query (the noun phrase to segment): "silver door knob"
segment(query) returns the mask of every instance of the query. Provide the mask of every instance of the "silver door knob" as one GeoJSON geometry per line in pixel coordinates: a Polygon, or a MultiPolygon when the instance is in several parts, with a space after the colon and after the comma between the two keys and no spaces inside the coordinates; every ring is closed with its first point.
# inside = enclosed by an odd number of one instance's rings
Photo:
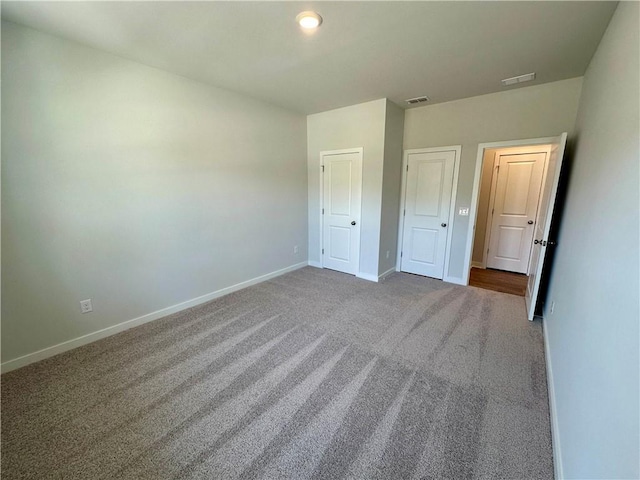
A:
{"type": "Polygon", "coordinates": [[[535,241],[534,239],[534,244],[539,244],[540,243],[541,245],[542,242],[536,239],[535,241]]]}
{"type": "Polygon", "coordinates": [[[445,223],[441,223],[441,227],[447,227],[447,224],[445,223]]]}
{"type": "Polygon", "coordinates": [[[532,225],[534,222],[531,220],[530,219],[527,223],[530,225],[532,225]]]}
{"type": "Polygon", "coordinates": [[[354,222],[353,220],[351,223],[352,226],[355,226],[356,224],[355,220],[354,222]]]}

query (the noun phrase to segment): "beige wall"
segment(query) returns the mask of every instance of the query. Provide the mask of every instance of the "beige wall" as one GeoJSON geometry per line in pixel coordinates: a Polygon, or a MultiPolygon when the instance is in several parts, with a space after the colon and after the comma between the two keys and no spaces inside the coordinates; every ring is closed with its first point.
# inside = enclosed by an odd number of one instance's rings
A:
{"type": "Polygon", "coordinates": [[[487,149],[484,154],[479,195],[478,200],[478,208],[474,238],[472,258],[472,262],[482,263],[483,259],[484,251],[486,251],[485,241],[488,224],[487,226],[491,190],[491,186],[493,175],[494,157],[497,149],[487,149]]]}
{"type": "Polygon", "coordinates": [[[379,263],[378,274],[381,275],[396,267],[399,213],[401,192],[402,158],[402,147],[404,127],[404,110],[388,100],[386,104],[386,112],[384,146],[384,158],[383,175],[381,221],[379,263]]]}
{"type": "Polygon", "coordinates": [[[557,435],[553,447],[564,478],[640,478],[640,360],[639,356],[640,298],[639,266],[640,260],[639,180],[640,176],[640,4],[636,2],[621,2],[586,72],[576,126],[576,140],[571,166],[566,203],[563,211],[544,320],[552,376],[550,380],[556,408],[557,435]],[[553,314],[547,305],[555,301],[553,314]]]}
{"type": "Polygon", "coordinates": [[[459,207],[470,207],[478,143],[555,136],[567,130],[571,136],[574,126],[582,81],[581,77],[562,81],[522,88],[445,103],[405,110],[404,149],[462,145],[462,149],[456,207],[453,228],[449,276],[461,278],[465,275],[464,257],[468,232],[468,217],[457,215],[459,207]]]}
{"type": "Polygon", "coordinates": [[[378,262],[379,258],[384,152],[386,99],[369,102],[307,116],[308,203],[309,235],[309,261],[320,264],[320,151],[363,147],[363,177],[361,231],[360,273],[372,278],[378,278],[378,262]]]}
{"type": "Polygon", "coordinates": [[[2,360],[6,361],[307,260],[307,169],[305,159],[305,117],[253,100],[10,23],[2,23],[2,360]],[[93,298],[93,313],[80,315],[79,300],[93,298]],[[299,255],[293,255],[293,245],[299,245],[299,255]]]}

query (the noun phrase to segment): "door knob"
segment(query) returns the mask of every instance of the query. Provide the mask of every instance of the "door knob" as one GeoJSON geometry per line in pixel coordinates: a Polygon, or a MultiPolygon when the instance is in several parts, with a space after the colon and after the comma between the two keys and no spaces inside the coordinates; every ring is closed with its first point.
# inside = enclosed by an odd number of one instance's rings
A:
{"type": "Polygon", "coordinates": [[[536,239],[535,241],[534,239],[534,244],[539,244],[540,243],[541,245],[542,242],[536,239]]]}
{"type": "Polygon", "coordinates": [[[530,225],[532,225],[534,222],[531,220],[530,219],[527,223],[530,225]]]}
{"type": "Polygon", "coordinates": [[[356,224],[355,220],[354,222],[353,220],[351,223],[352,226],[355,226],[356,224]]]}
{"type": "Polygon", "coordinates": [[[441,223],[441,227],[447,227],[447,224],[445,223],[441,223]]]}

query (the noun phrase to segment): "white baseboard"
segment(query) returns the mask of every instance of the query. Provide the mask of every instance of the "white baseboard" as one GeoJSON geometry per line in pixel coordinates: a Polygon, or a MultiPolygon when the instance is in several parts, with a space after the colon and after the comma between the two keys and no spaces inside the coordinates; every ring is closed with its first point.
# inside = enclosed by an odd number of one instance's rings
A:
{"type": "Polygon", "coordinates": [[[321,263],[317,261],[308,260],[308,265],[314,267],[319,268],[323,268],[321,263]]]}
{"type": "Polygon", "coordinates": [[[484,266],[483,262],[472,261],[471,265],[473,269],[474,268],[486,269],[485,264],[484,266]]]}
{"type": "Polygon", "coordinates": [[[378,277],[378,281],[380,282],[384,281],[387,277],[396,272],[396,268],[395,266],[384,272],[380,275],[378,277]]]}
{"type": "Polygon", "coordinates": [[[76,348],[129,329],[167,316],[180,311],[212,300],[287,273],[307,266],[309,262],[305,261],[231,286],[179,303],[109,327],[33,352],[5,362],[0,365],[0,371],[4,373],[76,348]]]}
{"type": "Polygon", "coordinates": [[[555,397],[554,383],[552,363],[547,330],[544,318],[542,324],[543,330],[546,366],[547,380],[549,400],[552,440],[552,445],[555,480],[561,480],[564,478],[563,471],[561,449],[560,438],[555,397]]]}
{"type": "Polygon", "coordinates": [[[466,286],[467,284],[464,280],[464,279],[459,277],[455,277],[445,276],[443,279],[444,282],[451,283],[459,285],[466,286]]]}
{"type": "Polygon", "coordinates": [[[379,280],[379,277],[378,276],[360,272],[355,275],[358,278],[364,279],[369,281],[376,282],[376,284],[379,280]]]}

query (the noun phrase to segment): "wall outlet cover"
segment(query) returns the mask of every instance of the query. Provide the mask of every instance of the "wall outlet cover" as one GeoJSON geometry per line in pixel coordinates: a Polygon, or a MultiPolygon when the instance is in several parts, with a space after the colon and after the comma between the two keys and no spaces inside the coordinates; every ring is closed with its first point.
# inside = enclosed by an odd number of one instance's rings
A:
{"type": "Polygon", "coordinates": [[[88,299],[80,301],[81,313],[88,313],[92,311],[92,304],[91,299],[88,299]]]}

